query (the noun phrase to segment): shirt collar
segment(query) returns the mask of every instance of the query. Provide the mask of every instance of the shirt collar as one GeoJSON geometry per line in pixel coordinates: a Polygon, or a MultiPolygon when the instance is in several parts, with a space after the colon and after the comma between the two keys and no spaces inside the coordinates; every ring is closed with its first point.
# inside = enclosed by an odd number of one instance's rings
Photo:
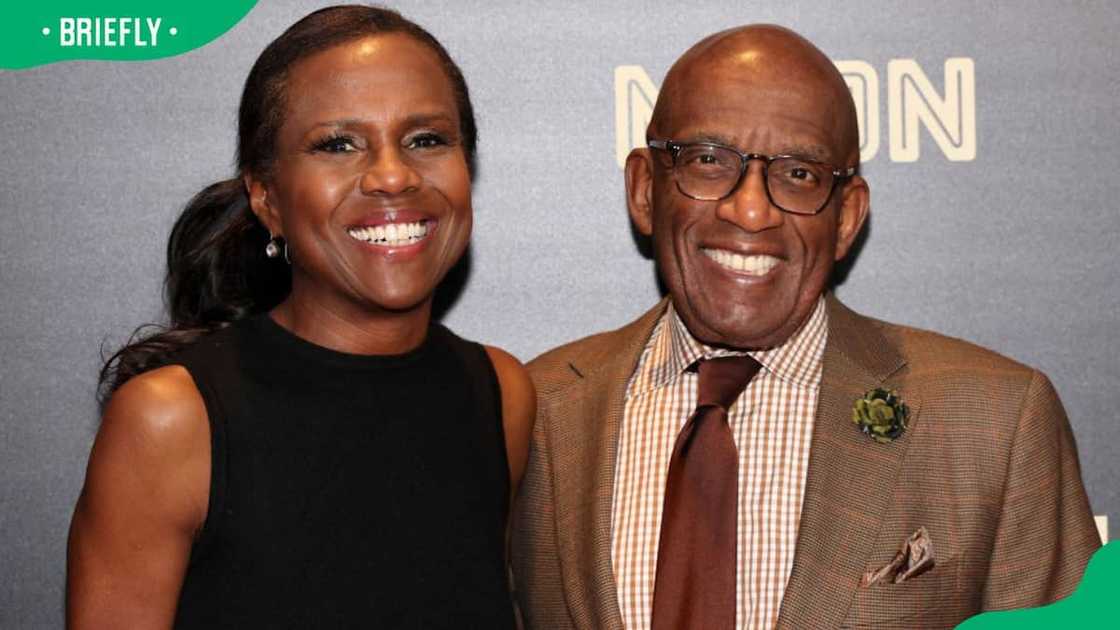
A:
{"type": "MultiPolygon", "coordinates": [[[[827,336],[827,314],[824,297],[821,295],[808,319],[790,338],[778,346],[762,350],[743,352],[711,347],[697,340],[689,331],[670,302],[661,320],[656,327],[650,346],[660,345],[666,351],[659,354],[665,358],[660,365],[654,365],[643,390],[647,391],[667,386],[676,380],[697,360],[722,356],[749,355],[760,363],[765,371],[781,379],[804,387],[817,388],[820,382],[823,352],[827,336]]],[[[643,393],[634,390],[631,395],[643,393]]]]}

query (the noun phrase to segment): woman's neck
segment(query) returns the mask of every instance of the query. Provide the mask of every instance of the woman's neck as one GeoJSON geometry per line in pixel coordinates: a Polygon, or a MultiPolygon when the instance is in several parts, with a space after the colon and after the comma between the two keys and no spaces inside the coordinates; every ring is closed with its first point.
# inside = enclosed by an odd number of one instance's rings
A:
{"type": "Polygon", "coordinates": [[[274,321],[297,336],[317,345],[344,353],[368,355],[392,355],[405,353],[418,347],[425,339],[431,316],[431,297],[415,307],[405,311],[362,311],[358,309],[339,308],[290,295],[287,299],[270,312],[274,321]]]}

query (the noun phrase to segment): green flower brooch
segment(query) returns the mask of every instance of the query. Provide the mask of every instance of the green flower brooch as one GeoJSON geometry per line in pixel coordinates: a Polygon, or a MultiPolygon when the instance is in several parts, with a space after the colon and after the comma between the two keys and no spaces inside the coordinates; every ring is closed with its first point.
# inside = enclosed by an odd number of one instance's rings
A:
{"type": "Polygon", "coordinates": [[[860,427],[861,431],[879,443],[889,443],[901,435],[907,427],[909,408],[897,395],[893,390],[876,388],[869,391],[861,398],[856,400],[853,407],[852,421],[860,427]]]}

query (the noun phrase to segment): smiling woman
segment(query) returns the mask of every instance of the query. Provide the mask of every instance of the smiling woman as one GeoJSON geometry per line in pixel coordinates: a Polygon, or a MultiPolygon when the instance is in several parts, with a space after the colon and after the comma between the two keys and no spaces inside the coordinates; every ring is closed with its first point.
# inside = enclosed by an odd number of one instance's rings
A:
{"type": "MultiPolygon", "coordinates": [[[[471,231],[470,181],[453,87],[440,70],[440,59],[433,50],[410,35],[393,33],[360,39],[329,49],[297,63],[288,76],[285,119],[276,136],[276,158],[267,173],[245,175],[252,210],[271,233],[285,236],[290,254],[300,261],[292,267],[293,292],[276,317],[298,329],[303,318],[315,319],[296,334],[332,348],[337,342],[325,337],[317,321],[323,314],[347,321],[366,318],[365,311],[428,309],[433,288],[462,255],[471,231]]],[[[385,350],[399,352],[415,346],[420,339],[393,332],[378,339],[393,345],[385,350]]],[[[410,327],[413,335],[425,333],[423,327],[410,327]]]]}
{"type": "Polygon", "coordinates": [[[535,405],[532,387],[518,361],[501,350],[465,341],[431,320],[433,291],[466,250],[472,226],[471,181],[476,132],[466,84],[447,52],[429,33],[390,10],[345,5],[314,12],[291,27],[260,55],[246,82],[239,114],[238,177],[212,185],[192,199],[172,231],[168,247],[169,328],[129,344],[103,368],[104,413],[72,524],[68,560],[67,620],[72,627],[514,627],[506,580],[505,533],[508,503],[523,470],[535,405]]]}

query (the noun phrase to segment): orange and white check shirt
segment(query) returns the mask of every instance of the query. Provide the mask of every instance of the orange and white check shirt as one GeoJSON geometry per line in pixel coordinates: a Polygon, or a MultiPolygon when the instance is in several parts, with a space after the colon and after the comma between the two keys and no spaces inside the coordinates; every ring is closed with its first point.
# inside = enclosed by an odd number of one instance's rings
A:
{"type": "MultiPolygon", "coordinates": [[[[827,315],[822,297],[804,325],[780,347],[749,352],[763,367],[729,410],[728,417],[738,452],[737,629],[769,629],[775,625],[793,559],[807,471],[810,443],[821,377],[822,358],[827,336],[827,315]]],[[[670,305],[654,330],[628,386],[619,440],[612,509],[611,555],[623,622],[628,630],[650,629],[660,527],[668,468],[677,435],[696,407],[697,374],[686,369],[698,359],[742,353],[707,347],[693,337],[670,305]]]]}

